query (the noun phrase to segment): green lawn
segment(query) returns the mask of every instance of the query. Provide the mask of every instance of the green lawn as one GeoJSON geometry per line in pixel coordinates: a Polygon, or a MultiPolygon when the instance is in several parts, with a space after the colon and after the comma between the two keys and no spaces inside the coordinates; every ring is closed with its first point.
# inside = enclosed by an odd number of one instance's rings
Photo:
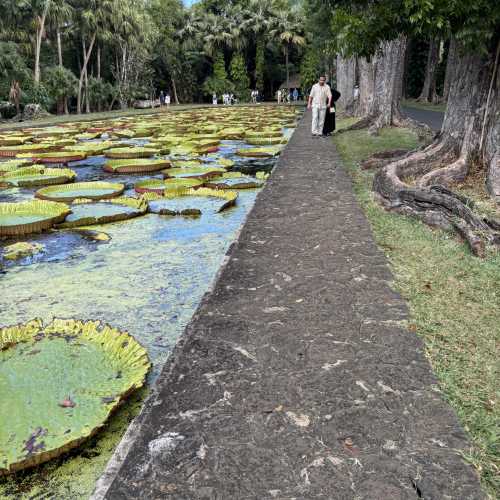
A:
{"type": "Polygon", "coordinates": [[[402,101],[402,106],[414,108],[434,111],[441,112],[446,112],[446,103],[434,104],[430,103],[426,103],[420,102],[415,99],[407,99],[402,101]]]}
{"type": "Polygon", "coordinates": [[[383,129],[379,137],[372,137],[365,130],[346,132],[333,137],[335,142],[354,183],[355,192],[371,224],[377,241],[388,257],[395,277],[395,286],[408,303],[411,316],[409,326],[410,331],[415,332],[424,340],[427,354],[446,397],[457,413],[473,444],[465,458],[475,465],[481,476],[483,486],[491,498],[500,498],[500,471],[498,429],[500,414],[497,399],[499,387],[498,358],[498,346],[500,339],[500,254],[496,253],[483,260],[473,257],[465,244],[452,235],[439,230],[434,230],[412,218],[386,212],[374,201],[371,191],[373,173],[362,171],[358,163],[373,152],[417,145],[417,137],[407,129],[383,129]]]}

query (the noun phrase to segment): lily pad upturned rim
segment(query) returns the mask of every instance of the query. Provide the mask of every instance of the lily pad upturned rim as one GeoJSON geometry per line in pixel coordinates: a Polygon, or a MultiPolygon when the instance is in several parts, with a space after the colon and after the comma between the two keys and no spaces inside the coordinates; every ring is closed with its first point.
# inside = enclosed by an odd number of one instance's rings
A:
{"type": "Polygon", "coordinates": [[[73,170],[64,168],[49,168],[34,165],[34,166],[24,167],[4,174],[1,178],[4,181],[15,186],[27,188],[62,184],[74,181],[76,174],[73,170]],[[39,179],[33,179],[33,177],[37,177],[38,175],[39,179]]]}
{"type": "Polygon", "coordinates": [[[153,192],[145,193],[140,197],[148,202],[166,199],[173,199],[186,196],[201,197],[213,197],[227,200],[219,208],[216,212],[221,212],[230,207],[235,205],[239,194],[235,191],[219,189],[216,189],[205,187],[195,189],[191,188],[185,188],[173,189],[160,194],[153,192]]]}
{"type": "Polygon", "coordinates": [[[84,182],[62,185],[50,186],[42,188],[35,192],[35,197],[39,199],[66,202],[70,202],[78,198],[87,198],[95,200],[114,198],[121,195],[125,189],[124,184],[99,181],[93,181],[89,182],[84,182]],[[81,194],[76,196],[71,195],[67,196],[64,196],[64,192],[74,191],[78,189],[88,189],[90,191],[93,189],[110,189],[109,193],[97,195],[87,194],[83,196],[81,194]],[[56,193],[60,193],[60,195],[56,195],[56,193]]]}
{"type": "Polygon", "coordinates": [[[98,225],[111,223],[131,219],[143,215],[148,211],[148,204],[146,200],[142,198],[120,197],[115,198],[100,200],[84,199],[75,199],[70,206],[99,203],[100,204],[104,203],[132,208],[134,212],[125,212],[113,214],[108,214],[94,217],[92,216],[85,217],[72,221],[67,219],[56,225],[56,229],[67,229],[85,226],[98,225]]]}
{"type": "Polygon", "coordinates": [[[158,153],[158,149],[149,148],[131,147],[114,147],[104,151],[104,155],[108,158],[117,159],[125,159],[144,158],[148,158],[158,153]]]}
{"type": "Polygon", "coordinates": [[[279,150],[268,148],[248,148],[246,149],[237,149],[235,153],[239,156],[259,158],[272,157],[279,155],[279,150]]]}
{"type": "Polygon", "coordinates": [[[84,151],[56,151],[58,152],[40,153],[35,153],[32,157],[35,162],[40,163],[66,163],[80,161],[86,159],[88,155],[88,153],[84,151]]]}
{"type": "Polygon", "coordinates": [[[203,181],[197,179],[175,178],[163,179],[165,180],[155,179],[150,179],[139,182],[135,184],[134,189],[137,193],[146,193],[148,192],[163,193],[169,190],[184,188],[194,188],[203,186],[203,181]]]}
{"type": "Polygon", "coordinates": [[[162,171],[164,175],[164,179],[173,178],[185,178],[204,179],[208,179],[220,176],[227,171],[222,167],[200,164],[202,165],[191,167],[176,167],[172,168],[162,171]]]}
{"type": "Polygon", "coordinates": [[[40,200],[32,200],[28,201],[13,203],[0,203],[0,215],[11,215],[21,214],[38,215],[47,216],[42,219],[33,222],[4,226],[0,225],[0,236],[21,236],[41,232],[52,227],[58,222],[62,222],[71,211],[66,204],[52,201],[40,200]]]}
{"type": "Polygon", "coordinates": [[[133,158],[129,159],[118,159],[107,161],[103,167],[105,171],[113,173],[135,173],[154,172],[169,168],[171,165],[171,161],[164,159],[133,158]]]}
{"type": "Polygon", "coordinates": [[[116,396],[114,400],[109,402],[107,406],[107,415],[100,423],[80,437],[67,442],[58,447],[30,454],[21,460],[8,464],[8,468],[0,468],[0,476],[38,465],[48,461],[76,447],[99,431],[109,419],[110,416],[116,409],[130,394],[144,385],[151,365],[146,349],[130,334],[119,330],[99,321],[83,321],[72,319],[62,319],[56,318],[48,325],[44,327],[42,320],[37,318],[26,323],[8,327],[0,328],[0,350],[8,349],[21,342],[27,342],[46,335],[67,335],[81,338],[94,343],[116,360],[120,361],[136,370],[127,390],[116,396]]]}

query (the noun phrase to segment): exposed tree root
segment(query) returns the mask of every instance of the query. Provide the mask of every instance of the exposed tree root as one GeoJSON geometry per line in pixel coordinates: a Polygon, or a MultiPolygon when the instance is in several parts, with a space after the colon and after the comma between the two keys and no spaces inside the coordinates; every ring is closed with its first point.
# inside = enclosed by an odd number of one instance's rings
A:
{"type": "Polygon", "coordinates": [[[404,149],[397,149],[393,150],[389,150],[375,153],[361,163],[361,168],[366,170],[371,169],[375,169],[380,168],[398,159],[401,159],[407,155],[409,151],[404,149]]]}
{"type": "Polygon", "coordinates": [[[473,212],[474,203],[466,197],[459,195],[440,185],[429,185],[432,181],[454,182],[464,178],[467,173],[467,163],[462,156],[446,166],[434,171],[435,164],[443,164],[449,160],[453,152],[442,142],[437,142],[420,151],[415,151],[377,171],[374,178],[373,188],[386,208],[401,213],[414,216],[433,226],[455,231],[466,240],[473,254],[484,258],[487,245],[500,246],[500,222],[480,216],[473,212]],[[407,184],[402,179],[414,176],[419,178],[416,188],[407,184]]]}

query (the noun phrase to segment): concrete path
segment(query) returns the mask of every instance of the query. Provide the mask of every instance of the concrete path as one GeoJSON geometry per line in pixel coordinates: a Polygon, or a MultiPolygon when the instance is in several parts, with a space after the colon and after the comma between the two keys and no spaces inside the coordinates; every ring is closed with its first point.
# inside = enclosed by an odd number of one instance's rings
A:
{"type": "Polygon", "coordinates": [[[403,301],[390,287],[392,277],[382,252],[375,245],[370,227],[353,194],[351,183],[330,140],[310,138],[308,116],[298,127],[232,249],[213,291],[206,295],[159,379],[156,397],[150,399],[142,415],[139,428],[130,434],[131,445],[116,476],[101,486],[100,494],[111,500],[138,499],[260,499],[333,499],[337,500],[484,499],[475,472],[458,454],[469,445],[451,408],[444,403],[418,338],[402,326],[408,312],[403,301]]]}
{"type": "Polygon", "coordinates": [[[402,111],[404,115],[415,120],[426,124],[430,127],[435,131],[440,131],[442,125],[444,117],[444,112],[423,109],[410,107],[402,107],[402,111]]]}

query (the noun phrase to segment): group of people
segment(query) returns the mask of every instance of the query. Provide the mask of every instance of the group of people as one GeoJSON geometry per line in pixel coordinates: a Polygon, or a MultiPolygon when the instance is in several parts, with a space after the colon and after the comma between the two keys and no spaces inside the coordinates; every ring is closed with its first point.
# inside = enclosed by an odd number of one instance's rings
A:
{"type": "Polygon", "coordinates": [[[278,90],[276,96],[277,94],[277,100],[278,104],[284,103],[288,103],[292,102],[292,99],[295,103],[298,100],[299,96],[299,92],[297,88],[294,88],[292,92],[292,90],[283,88],[278,90]]]}
{"type": "Polygon", "coordinates": [[[335,102],[342,96],[336,89],[332,89],[326,82],[326,76],[320,76],[319,81],[312,86],[308,100],[308,109],[312,109],[312,123],[311,128],[313,137],[330,136],[335,129],[335,102]]]}
{"type": "MultiPolygon", "coordinates": [[[[222,96],[222,104],[225,105],[230,105],[236,103],[237,101],[233,93],[223,93],[222,96]]],[[[218,98],[216,93],[214,92],[212,96],[212,104],[217,106],[218,102],[218,98]]]]}
{"type": "Polygon", "coordinates": [[[255,104],[259,102],[259,93],[258,89],[256,89],[251,91],[251,101],[254,105],[255,104]]]}
{"type": "Polygon", "coordinates": [[[170,94],[167,91],[166,93],[162,90],[159,95],[160,107],[162,107],[166,105],[168,107],[170,106],[171,100],[170,94]]]}

